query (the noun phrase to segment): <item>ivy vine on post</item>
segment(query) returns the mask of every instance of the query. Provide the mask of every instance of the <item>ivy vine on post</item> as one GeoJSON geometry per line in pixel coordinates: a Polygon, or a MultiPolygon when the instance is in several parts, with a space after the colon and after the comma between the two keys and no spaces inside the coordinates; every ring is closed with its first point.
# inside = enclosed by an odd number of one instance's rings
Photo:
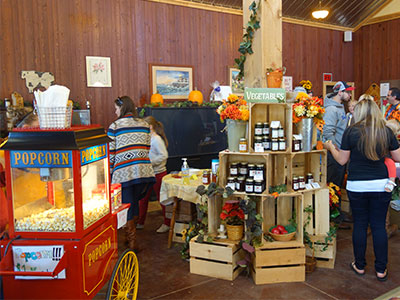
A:
{"type": "Polygon", "coordinates": [[[258,17],[258,13],[260,2],[260,0],[257,1],[259,2],[253,1],[249,8],[251,12],[250,19],[247,23],[245,29],[245,33],[243,34],[242,41],[238,50],[241,54],[240,57],[235,59],[236,67],[240,70],[237,76],[237,80],[241,80],[244,76],[244,64],[246,60],[246,54],[253,55],[253,51],[252,46],[255,32],[260,28],[260,22],[258,17]]]}

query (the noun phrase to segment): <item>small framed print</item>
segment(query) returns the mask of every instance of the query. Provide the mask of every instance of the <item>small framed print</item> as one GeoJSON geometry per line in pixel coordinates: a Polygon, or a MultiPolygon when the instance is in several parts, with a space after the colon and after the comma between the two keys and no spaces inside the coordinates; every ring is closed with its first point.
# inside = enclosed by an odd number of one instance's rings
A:
{"type": "Polygon", "coordinates": [[[110,57],[104,57],[86,56],[87,85],[89,87],[112,87],[111,78],[111,68],[110,57]]]}

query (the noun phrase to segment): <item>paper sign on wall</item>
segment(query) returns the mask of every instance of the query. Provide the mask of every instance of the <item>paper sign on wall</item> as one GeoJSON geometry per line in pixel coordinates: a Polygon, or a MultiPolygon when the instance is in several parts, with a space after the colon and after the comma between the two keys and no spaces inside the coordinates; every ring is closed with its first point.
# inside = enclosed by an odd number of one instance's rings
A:
{"type": "MultiPolygon", "coordinates": [[[[64,253],[64,245],[53,245],[51,246],[12,246],[14,265],[14,271],[18,271],[25,272],[23,271],[38,272],[52,272],[55,268],[58,263],[61,259],[64,253]]],[[[15,276],[16,279],[66,279],[66,274],[64,269],[56,277],[46,276],[15,276]]]]}
{"type": "Polygon", "coordinates": [[[293,80],[292,76],[283,76],[283,85],[285,89],[287,92],[291,92],[293,89],[293,80]]]}
{"type": "Polygon", "coordinates": [[[380,83],[380,96],[382,97],[386,97],[389,91],[390,87],[390,83],[380,83]]]}

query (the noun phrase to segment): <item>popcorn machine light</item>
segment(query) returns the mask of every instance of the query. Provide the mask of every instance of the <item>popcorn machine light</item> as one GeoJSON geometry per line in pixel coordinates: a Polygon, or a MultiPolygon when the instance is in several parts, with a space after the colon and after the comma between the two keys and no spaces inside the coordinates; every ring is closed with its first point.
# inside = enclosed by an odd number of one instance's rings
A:
{"type": "Polygon", "coordinates": [[[124,218],[117,218],[117,214],[126,213],[127,207],[112,207],[110,196],[110,183],[108,148],[109,139],[102,127],[92,125],[60,130],[18,129],[11,132],[7,142],[1,149],[5,150],[6,164],[7,197],[9,220],[9,239],[1,241],[0,246],[1,261],[0,266],[0,273],[3,277],[4,295],[6,299],[21,298],[92,298],[110,277],[117,258],[117,229],[123,225],[124,218]]]}

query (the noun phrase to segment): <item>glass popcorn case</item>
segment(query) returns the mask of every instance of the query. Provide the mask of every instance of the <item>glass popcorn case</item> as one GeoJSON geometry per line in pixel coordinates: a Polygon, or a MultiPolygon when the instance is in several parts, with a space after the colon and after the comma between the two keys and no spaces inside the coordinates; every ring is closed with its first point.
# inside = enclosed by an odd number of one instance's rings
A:
{"type": "Polygon", "coordinates": [[[19,235],[23,238],[33,238],[61,236],[67,238],[80,238],[102,223],[111,213],[109,164],[108,151],[108,144],[109,140],[103,128],[98,126],[85,126],[56,131],[32,129],[22,129],[11,132],[7,142],[2,148],[5,152],[6,161],[7,195],[10,235],[19,235]]]}

